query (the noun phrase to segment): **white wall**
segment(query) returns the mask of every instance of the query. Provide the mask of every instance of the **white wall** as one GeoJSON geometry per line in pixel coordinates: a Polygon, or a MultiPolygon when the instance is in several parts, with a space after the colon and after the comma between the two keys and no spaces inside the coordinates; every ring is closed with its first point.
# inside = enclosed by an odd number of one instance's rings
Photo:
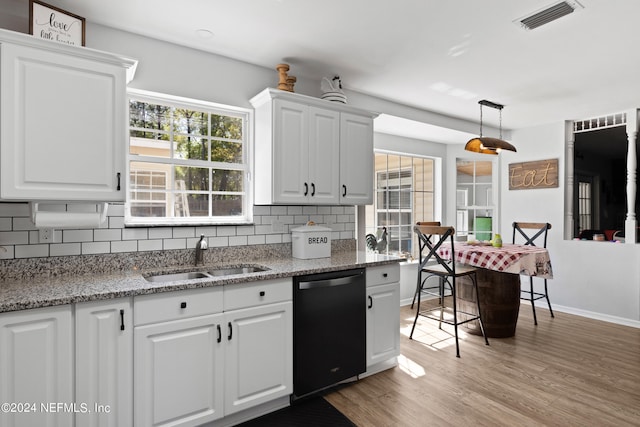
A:
{"type": "Polygon", "coordinates": [[[511,223],[515,221],[548,222],[553,225],[549,233],[548,245],[555,277],[549,281],[549,291],[553,309],[640,327],[640,245],[603,242],[564,240],[564,207],[565,159],[564,122],[513,131],[511,142],[517,147],[518,153],[502,153],[500,166],[501,182],[501,233],[505,241],[511,241],[512,232],[511,223]],[[550,189],[508,190],[508,163],[532,161],[559,158],[559,187],[550,189]]]}

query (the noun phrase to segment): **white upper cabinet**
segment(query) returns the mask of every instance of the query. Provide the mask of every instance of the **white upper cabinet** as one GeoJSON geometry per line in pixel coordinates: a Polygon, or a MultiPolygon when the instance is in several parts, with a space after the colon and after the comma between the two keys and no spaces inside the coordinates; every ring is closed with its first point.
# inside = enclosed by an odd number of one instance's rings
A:
{"type": "Polygon", "coordinates": [[[0,29],[0,89],[2,96],[0,107],[0,198],[7,200],[115,201],[125,201],[127,129],[126,83],[132,78],[136,65],[135,61],[91,49],[64,45],[0,29]]]}
{"type": "Polygon", "coordinates": [[[255,109],[255,204],[300,204],[327,205],[344,204],[351,205],[372,203],[373,191],[373,118],[375,114],[342,104],[302,95],[269,88],[252,98],[251,102],[255,109]]]}

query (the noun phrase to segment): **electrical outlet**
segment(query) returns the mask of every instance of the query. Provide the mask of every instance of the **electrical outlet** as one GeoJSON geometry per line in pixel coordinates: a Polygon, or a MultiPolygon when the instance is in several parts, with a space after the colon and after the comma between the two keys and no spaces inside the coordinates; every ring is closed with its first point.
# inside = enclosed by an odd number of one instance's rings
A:
{"type": "Polygon", "coordinates": [[[39,242],[42,243],[53,243],[54,241],[54,229],[50,228],[43,228],[39,229],[39,242]]]}

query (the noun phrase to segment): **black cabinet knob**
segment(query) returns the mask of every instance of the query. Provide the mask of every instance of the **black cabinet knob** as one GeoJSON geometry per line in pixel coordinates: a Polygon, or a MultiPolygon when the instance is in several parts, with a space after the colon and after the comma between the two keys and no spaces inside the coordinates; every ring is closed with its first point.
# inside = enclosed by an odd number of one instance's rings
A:
{"type": "Polygon", "coordinates": [[[266,293],[264,292],[266,291],[260,291],[259,295],[261,296],[259,297],[264,297],[266,293]]]}
{"type": "Polygon", "coordinates": [[[181,302],[180,307],[181,309],[185,309],[187,307],[187,303],[185,302],[181,302]]]}

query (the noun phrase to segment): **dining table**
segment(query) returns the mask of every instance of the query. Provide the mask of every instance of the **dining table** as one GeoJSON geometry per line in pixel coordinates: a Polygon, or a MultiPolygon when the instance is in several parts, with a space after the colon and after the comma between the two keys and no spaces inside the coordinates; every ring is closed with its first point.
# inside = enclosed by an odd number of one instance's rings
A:
{"type": "MultiPolygon", "coordinates": [[[[532,276],[547,279],[554,278],[549,253],[546,248],[536,246],[504,243],[500,248],[484,242],[453,242],[453,249],[451,244],[444,244],[437,250],[443,259],[453,259],[458,263],[477,267],[476,278],[478,285],[478,298],[485,332],[488,337],[499,338],[511,337],[515,335],[520,303],[520,276],[532,276]]],[[[476,297],[471,277],[457,278],[457,303],[461,310],[476,313],[476,297]]],[[[467,332],[477,335],[481,334],[478,321],[465,323],[467,332]]]]}

